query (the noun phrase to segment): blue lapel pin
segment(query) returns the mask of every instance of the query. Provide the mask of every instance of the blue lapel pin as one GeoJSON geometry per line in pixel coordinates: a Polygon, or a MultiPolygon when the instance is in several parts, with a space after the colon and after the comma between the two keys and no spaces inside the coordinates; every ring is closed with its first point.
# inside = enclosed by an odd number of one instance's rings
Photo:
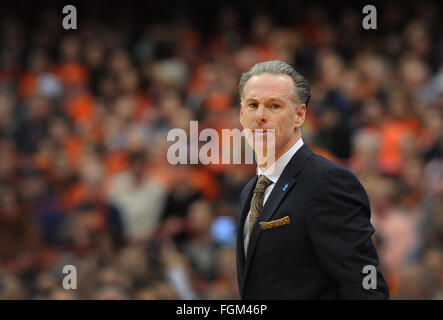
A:
{"type": "Polygon", "coordinates": [[[282,189],[283,191],[287,191],[285,190],[287,189],[289,184],[287,182],[284,187],[282,189]]]}

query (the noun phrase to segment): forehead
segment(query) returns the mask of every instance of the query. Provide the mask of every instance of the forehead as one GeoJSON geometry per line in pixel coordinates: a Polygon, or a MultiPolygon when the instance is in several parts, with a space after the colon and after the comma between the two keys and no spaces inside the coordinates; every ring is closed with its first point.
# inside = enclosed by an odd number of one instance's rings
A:
{"type": "Polygon", "coordinates": [[[247,82],[244,89],[244,99],[253,98],[263,99],[270,98],[289,98],[293,96],[294,90],[294,84],[292,79],[287,75],[278,75],[267,73],[258,75],[252,76],[247,82]]]}

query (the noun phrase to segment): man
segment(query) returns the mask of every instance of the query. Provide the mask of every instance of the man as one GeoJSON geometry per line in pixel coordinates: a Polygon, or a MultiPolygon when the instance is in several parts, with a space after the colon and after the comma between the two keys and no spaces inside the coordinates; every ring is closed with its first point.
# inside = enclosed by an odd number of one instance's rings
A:
{"type": "Polygon", "coordinates": [[[313,153],[303,141],[301,135],[301,127],[305,119],[306,108],[310,98],[310,89],[306,80],[289,65],[280,61],[270,61],[257,64],[248,72],[243,74],[239,83],[241,102],[240,121],[244,129],[251,130],[254,141],[261,140],[262,150],[254,149],[258,158],[257,176],[250,180],[240,195],[241,214],[239,222],[237,242],[237,274],[241,299],[388,299],[388,287],[382,274],[376,270],[379,260],[370,236],[375,232],[370,222],[370,205],[366,192],[353,173],[344,167],[313,153]],[[270,162],[266,155],[266,149],[271,147],[275,149],[275,162],[270,162]]]}

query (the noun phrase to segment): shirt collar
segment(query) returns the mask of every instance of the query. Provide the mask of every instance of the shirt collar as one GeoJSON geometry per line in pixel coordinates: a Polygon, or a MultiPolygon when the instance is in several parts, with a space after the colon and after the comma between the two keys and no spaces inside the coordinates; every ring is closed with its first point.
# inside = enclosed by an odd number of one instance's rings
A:
{"type": "Polygon", "coordinates": [[[264,175],[274,183],[276,183],[281,175],[284,169],[289,162],[293,156],[303,145],[303,141],[301,136],[296,143],[289,149],[278,159],[277,159],[275,163],[275,167],[271,166],[264,171],[257,165],[257,175],[264,175]]]}

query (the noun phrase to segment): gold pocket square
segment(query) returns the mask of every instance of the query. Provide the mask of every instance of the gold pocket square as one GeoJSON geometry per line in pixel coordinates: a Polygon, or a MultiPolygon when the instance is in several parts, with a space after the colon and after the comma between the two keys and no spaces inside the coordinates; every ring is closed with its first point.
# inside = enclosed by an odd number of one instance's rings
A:
{"type": "Polygon", "coordinates": [[[267,222],[259,222],[261,229],[264,230],[281,226],[285,225],[290,224],[290,220],[289,216],[285,216],[285,217],[275,220],[267,222]]]}

